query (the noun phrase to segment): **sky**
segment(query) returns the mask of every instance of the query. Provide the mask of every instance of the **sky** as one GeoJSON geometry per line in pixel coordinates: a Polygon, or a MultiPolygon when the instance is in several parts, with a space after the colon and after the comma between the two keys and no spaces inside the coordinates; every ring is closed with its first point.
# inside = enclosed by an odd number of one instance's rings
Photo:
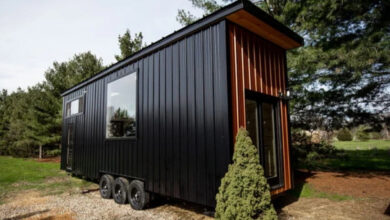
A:
{"type": "Polygon", "coordinates": [[[132,33],[143,32],[144,40],[148,45],[182,27],[176,20],[177,9],[191,10],[195,15],[201,15],[200,11],[192,7],[191,2],[187,0],[166,0],[162,1],[154,0],[131,1],[119,0],[110,1],[106,0],[97,0],[93,1],[85,0],[61,0],[37,0],[31,1],[23,0],[0,0],[0,90],[5,89],[13,92],[19,87],[24,89],[44,80],[44,72],[56,61],[62,62],[71,59],[74,54],[89,51],[103,59],[103,64],[108,65],[115,62],[114,54],[119,54],[118,35],[123,34],[128,28],[132,33]]]}

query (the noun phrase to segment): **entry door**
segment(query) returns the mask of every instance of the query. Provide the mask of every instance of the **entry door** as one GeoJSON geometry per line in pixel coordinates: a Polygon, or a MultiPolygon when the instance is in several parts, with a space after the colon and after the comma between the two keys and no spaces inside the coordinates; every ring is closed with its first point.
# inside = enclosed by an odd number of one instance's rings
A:
{"type": "Polygon", "coordinates": [[[282,160],[281,147],[280,123],[278,107],[278,99],[272,97],[264,96],[257,94],[259,95],[249,95],[246,99],[246,127],[255,146],[258,148],[260,156],[260,161],[264,169],[264,174],[271,186],[275,186],[281,184],[282,180],[280,175],[282,167],[279,162],[282,160]]]}
{"type": "Polygon", "coordinates": [[[66,156],[66,167],[68,170],[72,170],[73,166],[73,161],[74,143],[74,125],[73,123],[69,123],[67,126],[66,133],[66,147],[67,151],[66,156]]]}

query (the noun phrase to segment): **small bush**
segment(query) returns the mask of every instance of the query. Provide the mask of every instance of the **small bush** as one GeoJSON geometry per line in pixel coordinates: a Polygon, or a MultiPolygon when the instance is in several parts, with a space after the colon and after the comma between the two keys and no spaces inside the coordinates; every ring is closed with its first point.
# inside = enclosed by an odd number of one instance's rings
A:
{"type": "Polygon", "coordinates": [[[337,139],[340,141],[352,141],[353,137],[350,131],[346,128],[342,128],[337,134],[337,139]]]}
{"type": "Polygon", "coordinates": [[[310,171],[320,167],[318,167],[318,161],[322,159],[329,158],[347,159],[345,151],[336,149],[333,145],[328,144],[324,142],[317,143],[313,143],[310,138],[303,132],[292,132],[292,161],[295,167],[299,167],[308,169],[310,171]]]}
{"type": "Polygon", "coordinates": [[[216,219],[277,219],[276,213],[271,202],[270,188],[264,175],[264,170],[260,164],[258,150],[253,144],[246,130],[241,128],[238,133],[236,138],[235,149],[233,157],[233,164],[229,164],[228,171],[222,179],[216,199],[217,202],[215,215],[216,219]]]}
{"type": "Polygon", "coordinates": [[[54,150],[49,150],[45,152],[46,154],[46,156],[51,157],[55,157],[61,155],[61,150],[59,149],[52,149],[54,150]]]}

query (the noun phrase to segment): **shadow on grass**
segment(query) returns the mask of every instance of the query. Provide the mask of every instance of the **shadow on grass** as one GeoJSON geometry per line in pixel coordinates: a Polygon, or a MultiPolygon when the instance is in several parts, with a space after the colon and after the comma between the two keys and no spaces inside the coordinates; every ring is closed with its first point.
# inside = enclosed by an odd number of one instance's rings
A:
{"type": "Polygon", "coordinates": [[[361,171],[359,172],[355,171],[351,172],[345,171],[346,172],[341,172],[338,174],[334,176],[343,178],[346,177],[364,178],[371,178],[384,179],[388,179],[384,177],[390,177],[390,172],[382,171],[361,171]]]}
{"type": "Polygon", "coordinates": [[[351,196],[341,195],[334,193],[316,190],[312,185],[308,183],[307,179],[313,179],[317,178],[315,172],[310,172],[299,170],[294,171],[294,182],[295,187],[291,190],[284,193],[274,199],[273,200],[274,205],[279,214],[281,213],[281,209],[297,201],[301,198],[325,198],[334,201],[341,201],[353,199],[351,196]]]}
{"type": "Polygon", "coordinates": [[[273,203],[275,208],[278,212],[279,213],[282,208],[291,204],[295,202],[300,198],[304,188],[304,184],[307,183],[306,179],[311,178],[313,178],[314,174],[309,172],[294,171],[294,185],[295,185],[294,189],[288,191],[279,195],[274,198],[273,199],[273,203]]]}
{"type": "Polygon", "coordinates": [[[374,148],[369,150],[344,150],[345,154],[345,158],[333,158],[323,159],[314,164],[317,168],[321,170],[344,171],[383,171],[390,172],[390,150],[386,149],[378,149],[374,148]]]}

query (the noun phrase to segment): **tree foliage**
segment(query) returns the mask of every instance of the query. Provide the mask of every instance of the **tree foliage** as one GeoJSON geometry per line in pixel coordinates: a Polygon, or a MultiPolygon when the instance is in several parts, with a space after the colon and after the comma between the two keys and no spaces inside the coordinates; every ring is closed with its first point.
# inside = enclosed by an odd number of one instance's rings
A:
{"type": "Polygon", "coordinates": [[[74,55],[73,58],[66,62],[54,62],[52,67],[49,68],[45,73],[45,77],[48,88],[54,96],[59,98],[62,92],[78,83],[85,79],[90,77],[104,69],[103,63],[101,58],[98,58],[90,52],[87,52],[74,55]]]}
{"type": "Polygon", "coordinates": [[[355,125],[363,123],[377,123],[379,111],[388,111],[390,103],[390,97],[388,91],[390,84],[390,57],[389,16],[387,12],[390,5],[384,1],[335,1],[331,0],[319,1],[301,1],[297,3],[289,3],[285,13],[285,23],[305,37],[306,45],[288,54],[290,82],[294,92],[294,98],[292,104],[293,123],[297,127],[312,127],[320,123],[324,129],[338,128],[347,125],[355,125]],[[307,119],[314,119],[312,123],[306,123],[307,119]]]}
{"type": "Polygon", "coordinates": [[[233,157],[233,163],[228,167],[228,171],[222,179],[216,199],[217,202],[215,216],[218,219],[277,219],[276,213],[271,202],[270,188],[264,175],[264,170],[260,164],[258,150],[253,144],[251,139],[245,129],[241,128],[238,133],[236,138],[235,149],[233,157]]]}
{"type": "Polygon", "coordinates": [[[369,131],[372,129],[368,126],[364,125],[360,125],[357,130],[355,134],[357,140],[364,141],[368,141],[370,138],[369,131]]]}
{"type": "Polygon", "coordinates": [[[116,61],[120,61],[128,57],[134,53],[142,49],[143,45],[143,36],[141,32],[137,33],[135,33],[134,38],[134,40],[132,37],[129,30],[127,29],[123,36],[119,35],[118,38],[119,46],[121,53],[120,55],[115,55],[116,61]]]}
{"type": "MultiPolygon", "coordinates": [[[[321,1],[313,0],[262,0],[253,2],[272,16],[303,36],[306,44],[302,47],[288,52],[288,71],[293,97],[291,104],[292,125],[296,128],[313,130],[318,128],[328,130],[337,129],[348,125],[352,126],[364,123],[378,124],[379,118],[377,113],[389,111],[390,103],[390,52],[390,19],[389,15],[390,5],[389,1],[378,0],[368,1],[364,0],[348,1],[326,0],[321,1]]],[[[202,9],[206,15],[232,1],[226,0],[219,2],[212,0],[191,0],[193,6],[202,9]]],[[[183,24],[188,24],[195,20],[194,16],[181,10],[176,18],[183,24]]]]}
{"type": "MultiPolygon", "coordinates": [[[[24,157],[29,157],[37,155],[38,147],[43,145],[47,150],[47,154],[54,155],[58,155],[60,145],[62,116],[62,100],[61,93],[78,83],[98,73],[104,69],[102,59],[97,57],[89,51],[84,53],[76,54],[69,60],[64,62],[59,62],[55,61],[51,67],[45,72],[45,81],[30,87],[25,91],[20,89],[9,94],[5,89],[0,92],[0,155],[10,155],[24,157]]],[[[128,29],[124,35],[118,37],[121,54],[114,57],[119,60],[123,59],[142,48],[142,33],[136,34],[133,40],[128,29]]]]}
{"type": "Polygon", "coordinates": [[[103,69],[102,61],[90,52],[75,55],[71,60],[64,62],[54,62],[52,67],[47,70],[45,74],[46,81],[30,87],[25,91],[20,89],[10,94],[4,89],[0,96],[0,154],[6,154],[23,157],[29,157],[37,154],[39,146],[43,146],[49,149],[58,149],[60,145],[61,133],[62,111],[62,99],[60,95],[62,92],[81,81],[97,73],[103,69]]]}

